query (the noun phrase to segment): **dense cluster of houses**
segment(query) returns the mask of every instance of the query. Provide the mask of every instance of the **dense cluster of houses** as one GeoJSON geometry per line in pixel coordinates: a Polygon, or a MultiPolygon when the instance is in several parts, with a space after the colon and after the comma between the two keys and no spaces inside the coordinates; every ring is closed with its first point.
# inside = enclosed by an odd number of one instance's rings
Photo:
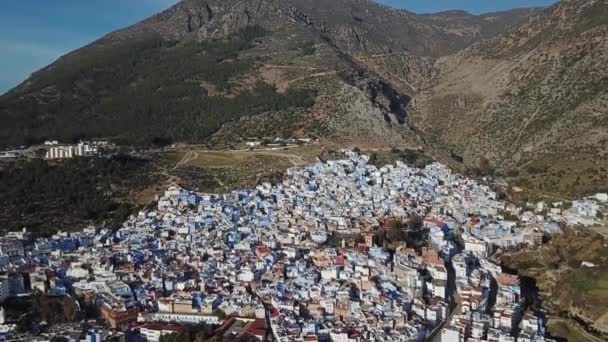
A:
{"type": "Polygon", "coordinates": [[[576,202],[568,210],[559,204],[518,207],[502,201],[489,187],[462,177],[438,162],[419,170],[399,162],[379,168],[369,164],[367,156],[347,151],[345,160],[318,162],[310,167],[290,169],[281,184],[264,183],[253,189],[221,194],[199,194],[172,187],[159,198],[157,207],[138,212],[116,230],[89,228],[80,233],[62,233],[32,242],[25,232],[12,234],[0,240],[0,266],[6,275],[0,278],[0,300],[34,290],[52,296],[74,296],[101,313],[106,327],[86,333],[86,341],[122,336],[111,331],[136,331],[148,341],[158,341],[162,335],[183,330],[185,326],[205,323],[216,327],[216,335],[260,339],[271,336],[280,341],[424,341],[436,336],[443,341],[545,341],[543,321],[525,306],[518,276],[509,275],[488,260],[494,249],[540,244],[543,234],[558,234],[561,223],[590,223],[595,212],[605,209],[606,196],[602,195],[576,202]],[[422,229],[428,233],[428,243],[420,247],[378,240],[378,233],[395,221],[408,222],[414,215],[422,220],[422,229]]]}

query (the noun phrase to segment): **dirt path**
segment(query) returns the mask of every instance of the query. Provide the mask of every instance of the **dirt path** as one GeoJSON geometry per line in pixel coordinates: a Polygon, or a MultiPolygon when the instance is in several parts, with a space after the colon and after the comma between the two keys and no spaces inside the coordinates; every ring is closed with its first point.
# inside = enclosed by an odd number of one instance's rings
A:
{"type": "Polygon", "coordinates": [[[178,163],[174,166],[174,170],[191,162],[197,159],[202,154],[208,153],[211,154],[215,153],[232,154],[239,154],[245,156],[252,156],[259,155],[275,157],[280,158],[285,158],[289,160],[295,168],[296,167],[303,166],[309,164],[302,158],[304,157],[298,155],[289,153],[277,152],[270,150],[265,151],[263,150],[254,151],[244,150],[216,151],[210,150],[203,150],[199,151],[187,151],[178,163]]]}
{"type": "Polygon", "coordinates": [[[319,70],[328,70],[324,68],[323,68],[304,66],[298,66],[280,65],[266,64],[261,68],[276,69],[282,69],[303,70],[312,71],[319,70]]]}
{"type": "Polygon", "coordinates": [[[289,80],[285,83],[290,84],[296,82],[306,80],[304,79],[312,78],[323,77],[337,74],[337,71],[328,71],[324,72],[321,72],[304,76],[290,80],[289,80]]]}
{"type": "Polygon", "coordinates": [[[228,188],[225,184],[217,175],[217,174],[214,173],[213,176],[214,180],[225,190],[229,189],[228,188]]]}
{"type": "Polygon", "coordinates": [[[195,151],[188,151],[180,161],[174,166],[174,170],[180,167],[181,166],[185,165],[192,161],[196,160],[199,156],[199,153],[195,151]]]}
{"type": "Polygon", "coordinates": [[[524,125],[520,130],[515,140],[515,144],[513,145],[517,146],[522,137],[524,133],[532,122],[534,121],[539,114],[540,110],[538,108],[526,121],[524,125]]]}
{"type": "Polygon", "coordinates": [[[294,154],[283,153],[261,152],[250,152],[254,155],[263,155],[276,157],[280,157],[288,159],[292,164],[294,167],[303,166],[307,164],[302,157],[294,154]]]}
{"type": "Polygon", "coordinates": [[[330,70],[323,68],[300,66],[272,65],[264,65],[260,70],[264,78],[276,86],[279,92],[285,92],[294,83],[309,79],[329,76],[338,74],[336,70],[330,70]],[[293,79],[289,79],[283,70],[296,70],[304,72],[309,72],[310,74],[299,77],[293,79]]]}
{"type": "Polygon", "coordinates": [[[408,54],[404,52],[393,52],[395,53],[377,54],[376,55],[360,56],[359,56],[355,58],[361,60],[372,59],[376,59],[388,57],[397,56],[407,56],[408,54]]]}

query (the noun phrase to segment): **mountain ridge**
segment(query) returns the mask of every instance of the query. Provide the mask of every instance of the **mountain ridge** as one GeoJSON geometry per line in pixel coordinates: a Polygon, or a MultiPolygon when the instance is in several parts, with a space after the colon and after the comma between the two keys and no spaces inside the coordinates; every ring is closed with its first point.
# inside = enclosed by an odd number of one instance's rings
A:
{"type": "MultiPolygon", "coordinates": [[[[154,140],[201,143],[224,147],[252,136],[308,136],[343,145],[361,145],[377,147],[435,145],[474,168],[482,158],[504,173],[553,162],[551,156],[572,156],[571,146],[583,146],[577,142],[567,143],[556,138],[594,132],[590,140],[595,150],[601,145],[604,129],[601,122],[602,72],[605,1],[566,0],[547,9],[523,9],[478,15],[457,11],[420,15],[383,6],[367,0],[254,0],[184,0],[167,10],[130,27],[110,33],[99,40],[65,56],[0,98],[0,142],[7,146],[38,142],[47,137],[65,140],[101,135],[129,144],[148,144],[154,140]],[[579,111],[585,106],[600,107],[597,113],[577,122],[566,120],[572,112],[568,105],[579,111]],[[585,94],[583,89],[596,89],[595,94],[585,94]],[[562,95],[554,100],[546,92],[562,95]],[[599,71],[584,81],[594,68],[599,71]]],[[[576,155],[590,169],[593,152],[576,155]]]]}
{"type": "MultiPolygon", "coordinates": [[[[115,137],[128,143],[139,143],[164,134],[173,141],[221,143],[221,139],[212,137],[215,130],[226,140],[242,138],[237,130],[249,130],[242,124],[253,113],[268,129],[257,132],[261,135],[310,134],[344,143],[362,141],[374,145],[416,144],[416,137],[406,125],[407,108],[411,95],[431,76],[431,59],[451,53],[470,43],[483,29],[473,20],[463,23],[463,31],[454,30],[454,24],[436,23],[406,11],[396,10],[365,0],[337,0],[330,3],[318,0],[259,0],[251,1],[185,0],[168,9],[135,25],[110,33],[97,41],[69,54],[34,74],[30,79],[3,96],[0,101],[0,121],[5,129],[0,129],[0,140],[15,144],[39,141],[49,136],[67,140],[94,135],[115,137]],[[221,98],[260,98],[265,84],[277,89],[271,102],[287,103],[278,107],[267,102],[257,110],[243,114],[237,107],[228,115],[212,114],[210,126],[203,122],[205,111],[196,109],[207,102],[222,103],[221,98]],[[227,50],[236,47],[224,41],[255,25],[261,27],[266,33],[207,62],[203,55],[207,53],[192,46],[218,44],[227,50]],[[214,64],[227,73],[220,89],[207,81],[214,64]],[[182,54],[187,50],[209,65],[210,70],[199,70],[198,64],[185,63],[182,54]],[[357,105],[340,108],[331,94],[337,94],[353,100],[357,105]],[[182,65],[202,73],[193,80],[181,70],[182,65]],[[278,130],[270,127],[273,120],[288,121],[289,127],[278,130]],[[306,92],[319,101],[315,104],[302,99],[298,89],[306,92]],[[140,132],[139,126],[151,126],[147,118],[164,123],[147,128],[148,132],[140,132]],[[297,103],[284,100],[289,89],[296,93],[297,103]],[[194,129],[178,122],[184,120],[199,122],[194,129]],[[134,128],[135,134],[116,128],[122,125],[134,128]],[[91,120],[99,121],[95,127],[88,127],[91,120]],[[168,104],[156,103],[163,96],[168,104]],[[167,73],[181,74],[179,80],[167,73]]],[[[217,107],[211,106],[207,110],[218,111],[217,107]]]]}

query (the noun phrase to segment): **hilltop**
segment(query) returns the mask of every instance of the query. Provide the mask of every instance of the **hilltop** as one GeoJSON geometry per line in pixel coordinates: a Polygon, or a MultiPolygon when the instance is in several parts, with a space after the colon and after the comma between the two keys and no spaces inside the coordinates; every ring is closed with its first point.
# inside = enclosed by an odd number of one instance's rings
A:
{"type": "Polygon", "coordinates": [[[418,145],[420,141],[407,124],[410,98],[434,75],[434,59],[455,53],[482,38],[488,38],[522,21],[537,10],[520,10],[483,16],[455,13],[420,15],[379,5],[367,0],[227,0],[185,0],[165,11],[131,27],[112,33],[95,42],[61,58],[0,98],[0,144],[13,146],[38,142],[50,137],[65,141],[86,137],[108,137],[127,144],[145,144],[175,141],[224,145],[246,136],[312,136],[343,144],[352,143],[383,146],[418,145]]]}

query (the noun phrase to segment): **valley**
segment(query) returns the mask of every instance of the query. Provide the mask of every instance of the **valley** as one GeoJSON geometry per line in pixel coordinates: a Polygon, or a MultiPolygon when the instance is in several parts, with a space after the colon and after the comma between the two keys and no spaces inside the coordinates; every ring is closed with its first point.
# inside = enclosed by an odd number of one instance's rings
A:
{"type": "MultiPolygon", "coordinates": [[[[459,192],[440,184],[433,185],[464,203],[470,195],[464,184],[477,181],[505,202],[505,210],[491,214],[473,211],[459,219],[474,234],[487,234],[483,229],[511,231],[526,225],[542,243],[527,246],[502,246],[495,262],[537,283],[542,309],[548,313],[547,331],[551,337],[575,341],[598,341],[608,333],[608,221],[587,197],[608,192],[608,2],[604,0],[561,0],[552,6],[474,15],[460,10],[422,15],[366,0],[183,0],[161,13],[103,37],[63,56],[0,97],[0,225],[3,235],[27,229],[37,239],[94,228],[115,234],[139,211],[157,207],[163,191],[191,191],[195,199],[201,194],[225,194],[261,186],[280,187],[290,168],[331,167],[334,160],[347,160],[347,152],[369,156],[365,162],[372,171],[395,164],[423,170],[438,161],[466,180],[456,182],[459,192]],[[114,149],[75,156],[67,146],[90,140],[107,141],[114,149]],[[53,144],[69,151],[57,158],[48,157],[53,144]]],[[[451,217],[447,205],[439,215],[445,219],[451,217]]]]}

